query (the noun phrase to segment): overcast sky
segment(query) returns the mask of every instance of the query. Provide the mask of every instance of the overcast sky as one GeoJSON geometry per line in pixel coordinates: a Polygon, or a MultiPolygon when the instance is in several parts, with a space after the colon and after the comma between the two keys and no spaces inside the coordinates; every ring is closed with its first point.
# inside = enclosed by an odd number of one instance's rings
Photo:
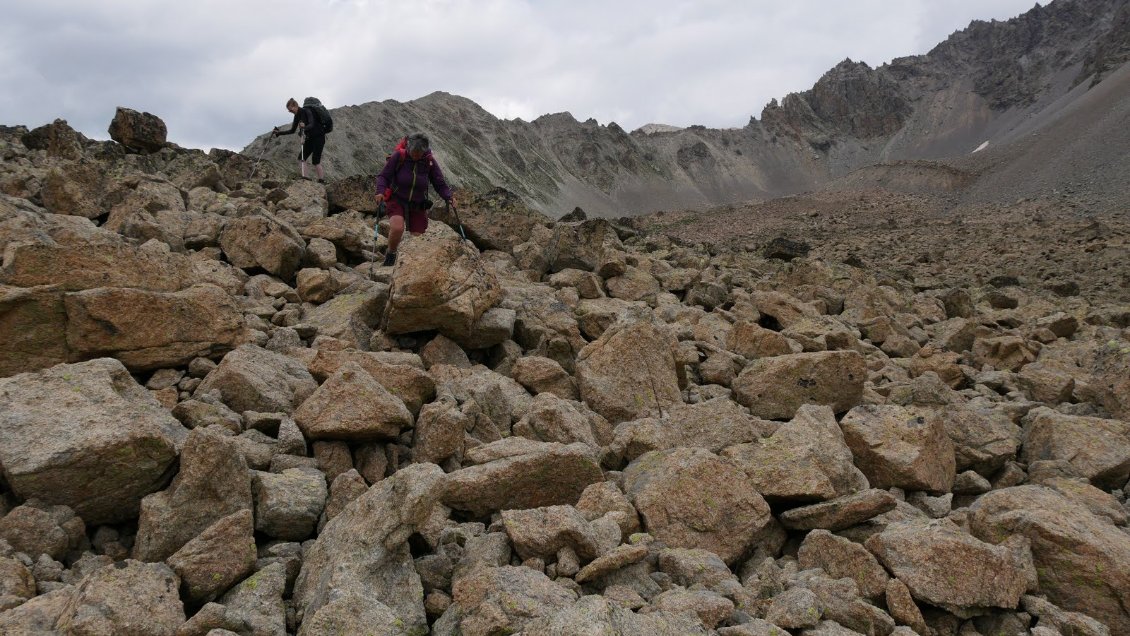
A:
{"type": "Polygon", "coordinates": [[[401,0],[181,0],[37,0],[4,3],[0,30],[0,124],[38,126],[61,117],[90,138],[105,139],[116,105],[151,112],[166,121],[170,140],[187,147],[241,149],[257,135],[291,119],[283,106],[289,97],[319,96],[329,108],[388,99],[407,101],[439,90],[468,97],[498,117],[530,120],[547,113],[569,111],[579,120],[615,121],[629,131],[649,122],[722,128],[743,126],[772,99],[809,88],[828,69],[846,57],[876,66],[902,56],[924,53],[972,20],[1009,19],[1033,7],[1034,0],[401,0]]]}

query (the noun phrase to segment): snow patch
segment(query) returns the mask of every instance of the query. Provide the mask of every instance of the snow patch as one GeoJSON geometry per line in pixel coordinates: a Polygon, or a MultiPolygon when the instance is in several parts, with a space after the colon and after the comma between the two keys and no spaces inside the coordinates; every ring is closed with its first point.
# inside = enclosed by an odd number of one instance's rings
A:
{"type": "Polygon", "coordinates": [[[985,141],[974,150],[973,150],[971,154],[974,153],[981,151],[989,145],[989,141],[985,141]]]}

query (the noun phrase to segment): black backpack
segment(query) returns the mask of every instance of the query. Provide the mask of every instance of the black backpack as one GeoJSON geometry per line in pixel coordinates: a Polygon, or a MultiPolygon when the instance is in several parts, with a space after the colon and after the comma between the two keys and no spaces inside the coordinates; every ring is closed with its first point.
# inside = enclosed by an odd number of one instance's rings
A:
{"type": "Polygon", "coordinates": [[[317,116],[325,133],[333,132],[333,120],[328,111],[316,97],[306,97],[303,103],[303,107],[311,108],[317,116]]]}

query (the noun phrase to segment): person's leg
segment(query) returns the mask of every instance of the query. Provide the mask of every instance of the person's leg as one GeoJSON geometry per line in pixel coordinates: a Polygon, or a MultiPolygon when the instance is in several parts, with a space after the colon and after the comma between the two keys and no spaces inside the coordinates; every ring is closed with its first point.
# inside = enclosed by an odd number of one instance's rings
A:
{"type": "Polygon", "coordinates": [[[403,235],[405,227],[403,216],[390,216],[390,225],[388,241],[388,252],[396,252],[403,235]]]}
{"type": "Polygon", "coordinates": [[[325,135],[319,135],[311,140],[311,150],[310,157],[315,168],[316,174],[319,182],[324,182],[324,173],[321,164],[321,158],[325,143],[325,135]]]}
{"type": "Polygon", "coordinates": [[[404,216],[406,212],[399,202],[394,199],[388,202],[386,207],[389,218],[389,224],[388,246],[383,264],[385,266],[390,266],[395,264],[396,258],[396,252],[403,235],[405,224],[404,216]]]}

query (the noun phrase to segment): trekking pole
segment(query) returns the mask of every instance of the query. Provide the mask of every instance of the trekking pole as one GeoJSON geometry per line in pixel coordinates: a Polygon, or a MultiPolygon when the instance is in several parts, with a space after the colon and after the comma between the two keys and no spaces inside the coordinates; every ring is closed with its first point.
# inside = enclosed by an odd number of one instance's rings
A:
{"type": "Polygon", "coordinates": [[[261,160],[265,154],[267,148],[270,140],[274,135],[267,139],[269,140],[264,141],[263,148],[260,153],[260,154],[253,166],[252,170],[249,174],[248,179],[250,179],[254,174],[261,160]]]}
{"type": "Polygon", "coordinates": [[[382,199],[378,204],[377,217],[374,223],[374,236],[373,234],[374,244],[371,253],[371,258],[369,274],[372,276],[373,269],[375,268],[375,261],[379,240],[379,224],[384,212],[385,207],[385,203],[382,199]]]}
{"type": "Polygon", "coordinates": [[[454,214],[461,237],[462,236],[463,240],[467,240],[464,230],[458,215],[457,206],[451,204],[449,200],[446,204],[449,210],[451,210],[454,214]]]}

